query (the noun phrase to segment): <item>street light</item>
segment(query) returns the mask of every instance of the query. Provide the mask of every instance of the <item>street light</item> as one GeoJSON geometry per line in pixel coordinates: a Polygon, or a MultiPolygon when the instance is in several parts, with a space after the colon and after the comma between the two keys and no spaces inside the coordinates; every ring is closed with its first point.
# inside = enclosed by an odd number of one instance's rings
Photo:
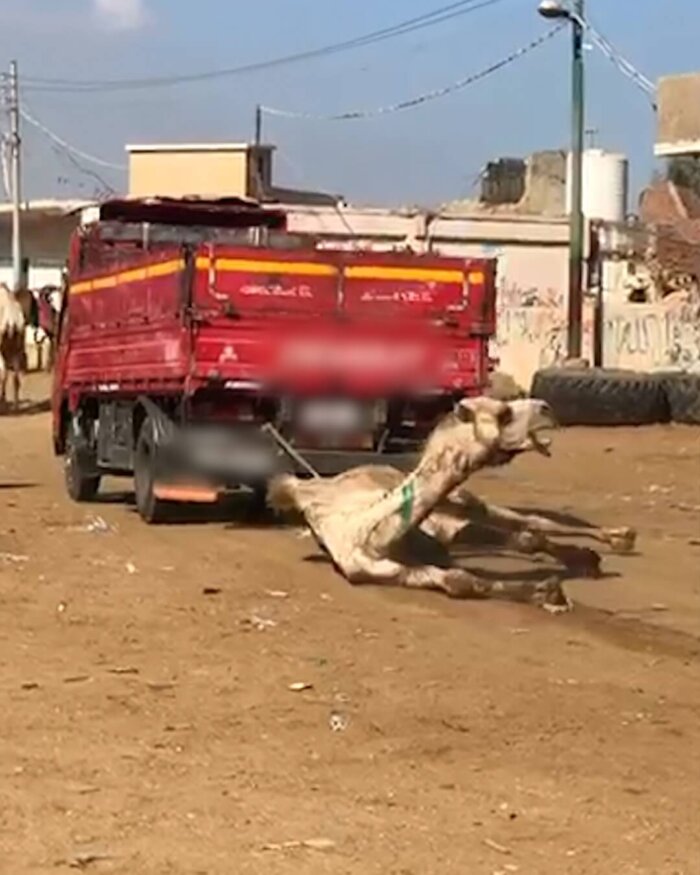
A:
{"type": "Polygon", "coordinates": [[[539,14],[548,19],[567,20],[572,23],[572,109],[570,251],[568,309],[568,358],[580,358],[582,353],[582,331],[584,228],[582,205],[583,148],[584,144],[584,68],[583,51],[584,17],[584,0],[573,0],[572,7],[558,0],[542,0],[538,8],[539,14]]]}

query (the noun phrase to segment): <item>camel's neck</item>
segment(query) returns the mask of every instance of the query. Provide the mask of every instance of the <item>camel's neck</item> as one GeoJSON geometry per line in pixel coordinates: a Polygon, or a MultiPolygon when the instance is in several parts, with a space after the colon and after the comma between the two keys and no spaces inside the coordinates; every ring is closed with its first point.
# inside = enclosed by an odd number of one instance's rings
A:
{"type": "Polygon", "coordinates": [[[404,478],[402,482],[372,507],[373,527],[373,539],[379,544],[393,543],[413,528],[420,525],[434,509],[454,488],[465,480],[473,468],[478,466],[478,462],[469,458],[469,453],[461,452],[434,460],[429,457],[422,459],[416,469],[404,478]]]}

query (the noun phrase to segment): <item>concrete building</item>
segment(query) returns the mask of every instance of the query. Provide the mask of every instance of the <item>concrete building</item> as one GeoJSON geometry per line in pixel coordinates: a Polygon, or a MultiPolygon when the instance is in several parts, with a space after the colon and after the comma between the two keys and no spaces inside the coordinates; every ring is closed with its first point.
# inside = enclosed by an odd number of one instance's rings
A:
{"type": "MultiPolygon", "coordinates": [[[[88,204],[82,201],[37,200],[24,204],[22,212],[22,238],[26,280],[31,288],[60,284],[62,270],[66,261],[69,237],[79,220],[79,211],[88,204]]],[[[7,203],[0,203],[0,281],[11,285],[13,276],[11,243],[12,233],[12,206],[7,203]]]]}
{"type": "Polygon", "coordinates": [[[657,85],[657,129],[655,151],[656,157],[666,157],[700,155],[700,73],[695,73],[662,77],[657,85]]]}
{"type": "Polygon", "coordinates": [[[343,199],[338,195],[284,188],[275,185],[273,174],[273,158],[275,147],[269,144],[242,143],[235,143],[130,145],[126,147],[129,155],[129,195],[135,197],[163,196],[168,197],[202,196],[251,198],[262,201],[313,204],[335,204],[343,199]]]}
{"type": "Polygon", "coordinates": [[[129,194],[134,197],[157,196],[178,197],[192,195],[260,198],[272,185],[272,158],[274,147],[270,145],[255,145],[247,143],[217,143],[213,144],[163,144],[126,146],[129,157],[129,194]]]}

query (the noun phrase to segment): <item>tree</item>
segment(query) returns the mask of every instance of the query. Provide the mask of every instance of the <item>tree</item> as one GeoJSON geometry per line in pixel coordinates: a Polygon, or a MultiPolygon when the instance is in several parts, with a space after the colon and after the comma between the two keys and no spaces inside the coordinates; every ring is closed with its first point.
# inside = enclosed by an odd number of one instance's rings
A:
{"type": "Polygon", "coordinates": [[[700,197],[700,156],[681,156],[670,159],[667,171],[667,178],[676,185],[688,188],[700,197]]]}

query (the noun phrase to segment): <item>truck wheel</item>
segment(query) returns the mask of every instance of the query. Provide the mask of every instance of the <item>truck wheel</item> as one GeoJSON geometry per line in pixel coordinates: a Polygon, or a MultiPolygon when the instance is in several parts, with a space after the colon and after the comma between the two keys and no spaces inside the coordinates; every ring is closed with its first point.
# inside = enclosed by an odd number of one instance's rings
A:
{"type": "Polygon", "coordinates": [[[665,391],[669,402],[671,418],[673,422],[688,424],[700,424],[700,374],[684,373],[664,374],[663,380],[665,391]]]}
{"type": "Polygon", "coordinates": [[[140,431],[136,446],[134,460],[134,476],[135,498],[137,510],[142,519],[149,524],[156,524],[164,522],[167,516],[167,508],[166,503],[156,498],[154,490],[155,486],[155,449],[151,437],[152,431],[146,419],[140,431]]]}
{"type": "Polygon", "coordinates": [[[662,381],[655,375],[619,370],[593,369],[572,370],[551,368],[539,371],[534,376],[531,395],[547,402],[561,425],[642,425],[669,421],[668,403],[662,381]]]}
{"type": "Polygon", "coordinates": [[[74,424],[70,422],[67,433],[64,460],[64,475],[67,492],[73,501],[81,503],[94,500],[98,492],[101,478],[94,473],[95,467],[91,454],[75,431],[74,424]]]}
{"type": "Polygon", "coordinates": [[[267,502],[267,483],[256,483],[251,489],[251,493],[248,500],[247,513],[248,518],[252,521],[265,521],[272,518],[273,514],[267,502]]]}

